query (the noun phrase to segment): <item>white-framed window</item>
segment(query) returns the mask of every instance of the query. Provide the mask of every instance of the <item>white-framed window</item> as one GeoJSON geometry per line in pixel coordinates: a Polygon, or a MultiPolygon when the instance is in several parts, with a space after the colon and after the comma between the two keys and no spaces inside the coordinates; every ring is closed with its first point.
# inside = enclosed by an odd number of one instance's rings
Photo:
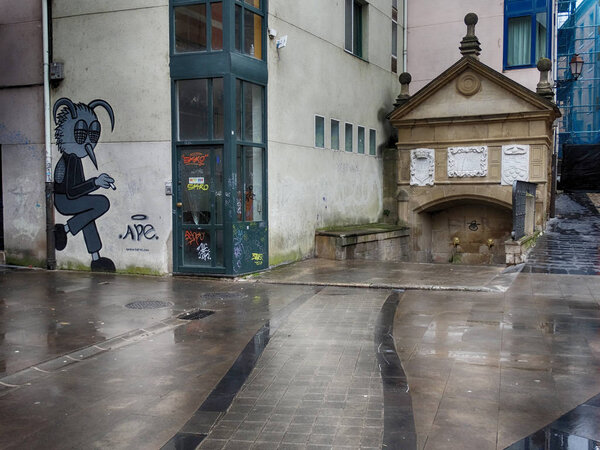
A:
{"type": "Polygon", "coordinates": [[[330,122],[331,145],[331,149],[335,150],[339,150],[340,148],[340,124],[339,120],[333,119],[331,119],[330,122]]]}
{"type": "Polygon", "coordinates": [[[353,124],[351,123],[346,122],[345,125],[345,150],[348,152],[353,152],[353,124]]]}
{"type": "Polygon", "coordinates": [[[323,116],[315,115],[315,147],[320,148],[325,148],[325,119],[323,116]]]}
{"type": "Polygon", "coordinates": [[[358,126],[357,129],[357,153],[362,154],[366,153],[365,152],[365,128],[362,126],[358,126]]]}
{"type": "Polygon", "coordinates": [[[370,129],[369,132],[369,155],[371,155],[375,156],[376,154],[376,130],[374,129],[370,129]]]}
{"type": "Polygon", "coordinates": [[[345,0],[345,50],[363,59],[363,26],[365,10],[367,6],[362,0],[345,0]]]}

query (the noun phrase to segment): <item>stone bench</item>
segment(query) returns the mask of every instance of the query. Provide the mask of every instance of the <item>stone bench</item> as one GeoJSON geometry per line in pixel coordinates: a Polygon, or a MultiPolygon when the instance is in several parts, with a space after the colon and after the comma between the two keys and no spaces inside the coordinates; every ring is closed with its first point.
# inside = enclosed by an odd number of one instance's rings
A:
{"type": "Polygon", "coordinates": [[[410,232],[408,227],[378,223],[373,224],[355,225],[317,229],[315,239],[315,256],[319,258],[342,260],[354,259],[388,261],[409,261],[410,243],[410,232]]]}

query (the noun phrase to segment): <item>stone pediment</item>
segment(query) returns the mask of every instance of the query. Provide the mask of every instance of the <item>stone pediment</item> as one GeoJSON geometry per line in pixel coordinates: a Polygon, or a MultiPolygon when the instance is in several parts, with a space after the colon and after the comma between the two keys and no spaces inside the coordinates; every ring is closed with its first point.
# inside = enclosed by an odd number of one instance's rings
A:
{"type": "Polygon", "coordinates": [[[405,103],[390,113],[389,118],[393,125],[408,121],[458,118],[465,119],[469,117],[500,116],[534,113],[544,113],[550,116],[552,120],[560,115],[558,108],[551,102],[489,67],[473,57],[465,56],[452,66],[415,94],[405,103]]]}

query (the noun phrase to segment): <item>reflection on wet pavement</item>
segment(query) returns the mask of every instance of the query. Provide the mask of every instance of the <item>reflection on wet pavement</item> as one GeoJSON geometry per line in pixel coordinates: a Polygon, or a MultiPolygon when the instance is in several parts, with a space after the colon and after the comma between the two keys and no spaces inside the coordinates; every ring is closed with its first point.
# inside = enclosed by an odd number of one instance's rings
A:
{"type": "Polygon", "coordinates": [[[228,410],[212,429],[199,448],[249,448],[254,444],[258,447],[275,448],[291,445],[298,449],[313,445],[381,448],[383,433],[383,400],[381,378],[374,348],[373,339],[378,314],[389,292],[341,288],[326,288],[296,310],[272,337],[256,367],[228,410]]]}

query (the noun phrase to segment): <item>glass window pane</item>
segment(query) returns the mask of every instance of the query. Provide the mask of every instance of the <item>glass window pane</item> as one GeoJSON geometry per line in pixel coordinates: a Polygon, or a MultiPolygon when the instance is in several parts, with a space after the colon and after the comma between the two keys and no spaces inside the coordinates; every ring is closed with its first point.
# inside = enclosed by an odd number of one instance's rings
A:
{"type": "Polygon", "coordinates": [[[356,1],[354,2],[353,21],[353,53],[358,56],[362,58],[362,5],[356,1]]]}
{"type": "Polygon", "coordinates": [[[353,125],[346,122],[345,127],[345,149],[348,153],[353,151],[353,125]]]}
{"type": "Polygon", "coordinates": [[[178,134],[179,140],[209,139],[208,86],[208,79],[199,79],[197,80],[182,80],[177,82],[178,100],[178,134]]]}
{"type": "Polygon", "coordinates": [[[210,186],[210,190],[214,195],[214,224],[223,224],[223,181],[224,177],[223,172],[223,148],[218,148],[213,151],[214,159],[215,159],[214,164],[215,170],[212,179],[212,186],[210,186]]]}
{"type": "Polygon", "coordinates": [[[236,213],[238,221],[243,221],[242,211],[243,197],[243,192],[245,192],[245,181],[242,175],[243,171],[243,148],[240,146],[238,146],[237,151],[236,163],[237,185],[236,189],[237,193],[236,206],[236,213]]]}
{"type": "Polygon", "coordinates": [[[324,126],[324,118],[319,116],[315,116],[315,147],[322,148],[324,148],[324,131],[325,133],[324,126]]]}
{"type": "Polygon", "coordinates": [[[242,140],[242,101],[243,103],[242,94],[242,81],[238,79],[236,82],[236,131],[237,139],[242,140]]]}
{"type": "Polygon", "coordinates": [[[263,142],[263,87],[252,83],[243,82],[243,98],[244,120],[243,140],[254,142],[263,142]]]}
{"type": "Polygon", "coordinates": [[[224,108],[224,85],[223,78],[215,78],[213,81],[213,139],[224,139],[224,117],[225,113],[224,108]]]}
{"type": "Polygon", "coordinates": [[[246,3],[251,5],[258,9],[260,9],[260,0],[244,0],[245,2],[246,3]]]}
{"type": "Polygon", "coordinates": [[[508,37],[507,62],[508,66],[528,65],[531,64],[531,16],[524,16],[526,17],[508,18],[508,37]]]}
{"type": "Polygon", "coordinates": [[[352,39],[352,34],[353,28],[352,26],[353,0],[345,0],[345,49],[349,51],[353,51],[352,44],[353,40],[352,39]]]}
{"type": "Polygon", "coordinates": [[[213,186],[211,186],[214,182],[211,175],[211,150],[206,148],[198,147],[191,147],[181,151],[181,158],[179,162],[181,186],[182,216],[183,223],[197,225],[211,223],[211,193],[213,186]]]}
{"type": "Polygon", "coordinates": [[[193,266],[209,266],[212,264],[211,237],[210,230],[196,227],[191,227],[183,230],[183,249],[183,261],[184,265],[193,266]]]}
{"type": "Polygon", "coordinates": [[[200,5],[180,6],[174,8],[175,24],[175,50],[177,53],[182,52],[207,51],[207,37],[206,4],[198,4],[200,5]]]}
{"type": "Polygon", "coordinates": [[[359,154],[364,154],[365,152],[365,131],[364,127],[360,126],[358,128],[358,140],[357,144],[358,146],[358,150],[357,150],[359,154]]]}
{"type": "Polygon", "coordinates": [[[398,42],[397,31],[397,23],[393,22],[392,23],[392,54],[393,56],[397,56],[397,46],[398,42]]]}
{"type": "Polygon", "coordinates": [[[260,15],[256,14],[249,10],[244,10],[244,53],[249,55],[258,59],[262,59],[262,18],[260,15]]]}
{"type": "Polygon", "coordinates": [[[372,155],[376,155],[376,130],[370,128],[369,133],[369,154],[372,155]]]}
{"type": "Polygon", "coordinates": [[[541,58],[547,57],[547,13],[536,13],[536,54],[535,63],[541,58]]]}
{"type": "Polygon", "coordinates": [[[218,229],[215,233],[215,252],[216,254],[214,260],[216,266],[222,266],[224,265],[223,260],[224,249],[223,240],[223,231],[218,229]]]}
{"type": "Polygon", "coordinates": [[[263,178],[263,148],[244,147],[245,159],[244,210],[245,221],[263,221],[263,201],[264,197],[263,178]]]}
{"type": "Polygon", "coordinates": [[[241,6],[237,5],[236,4],[235,13],[235,48],[237,51],[241,51],[241,43],[242,27],[241,22],[242,14],[242,10],[241,6]]]}
{"type": "Polygon", "coordinates": [[[339,121],[332,119],[331,122],[331,148],[335,150],[339,150],[339,121]]]}
{"type": "Polygon", "coordinates": [[[216,3],[211,3],[211,46],[212,50],[223,50],[223,7],[221,2],[216,3]]]}

